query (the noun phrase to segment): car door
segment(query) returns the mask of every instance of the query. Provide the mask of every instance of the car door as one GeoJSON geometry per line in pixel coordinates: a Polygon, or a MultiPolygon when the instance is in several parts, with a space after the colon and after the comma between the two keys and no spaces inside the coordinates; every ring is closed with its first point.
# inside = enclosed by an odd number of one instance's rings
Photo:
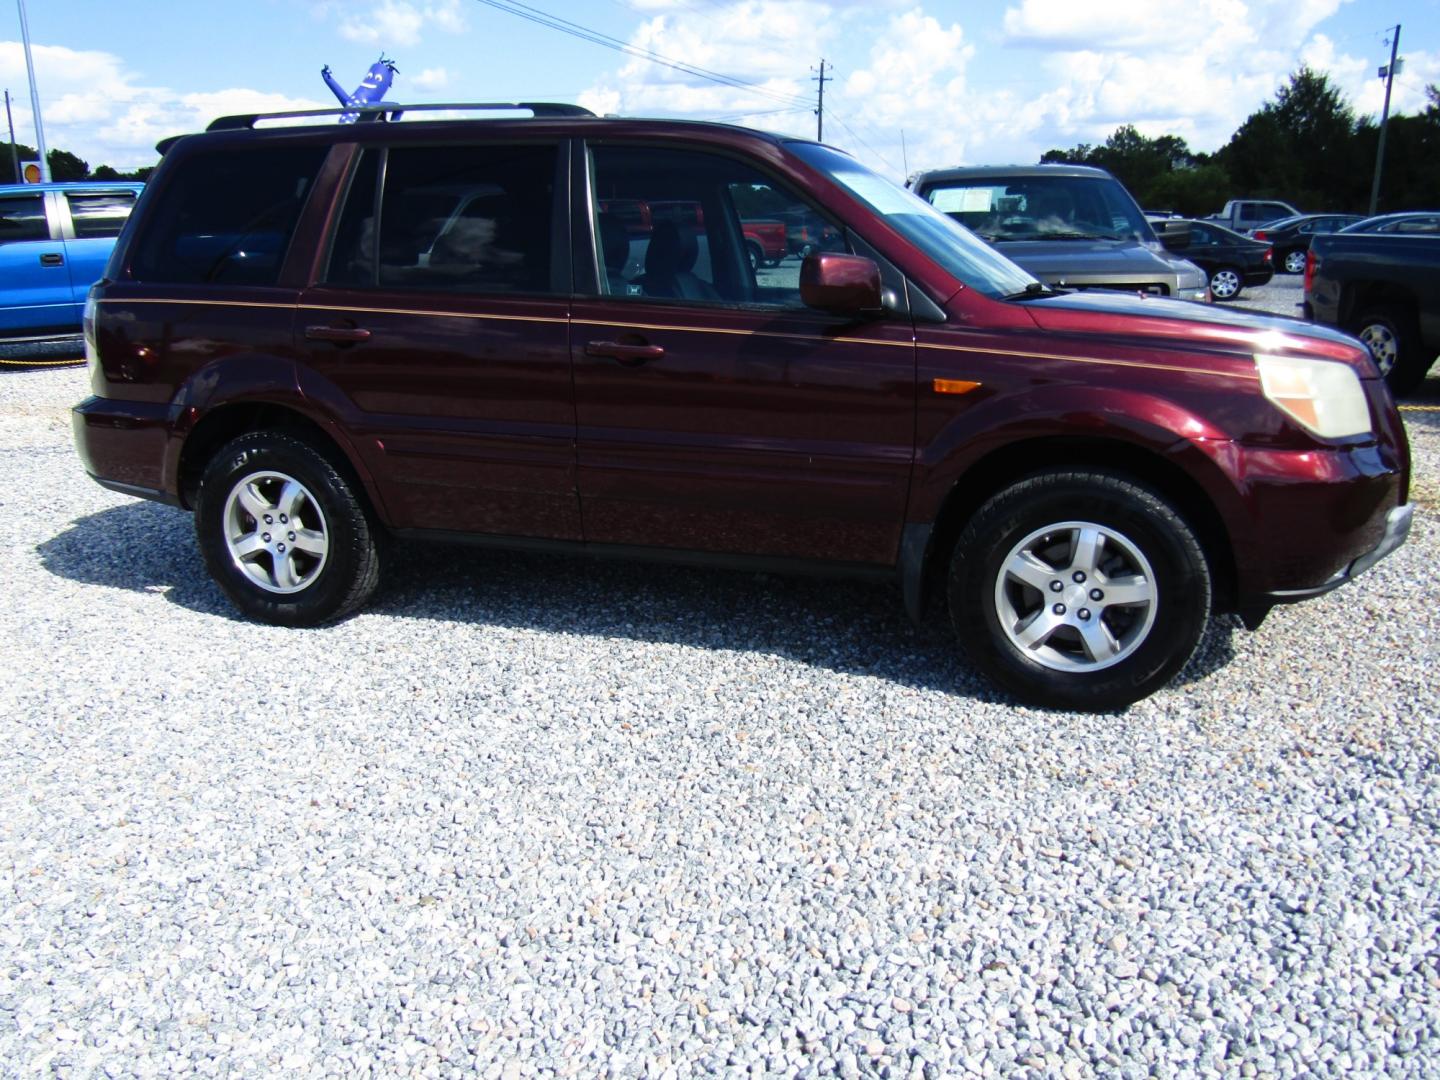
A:
{"type": "Polygon", "coordinates": [[[327,261],[317,269],[317,282],[302,294],[297,326],[302,391],[341,422],[367,464],[394,527],[575,540],[581,536],[575,477],[575,424],[568,341],[568,143],[557,140],[520,143],[478,137],[462,144],[373,146],[357,156],[327,261]]]}
{"type": "Polygon", "coordinates": [[[862,320],[810,310],[799,300],[800,255],[786,256],[774,267],[751,270],[743,238],[743,219],[806,220],[807,234],[835,251],[858,243],[807,200],[746,162],[718,153],[629,145],[591,145],[586,170],[577,170],[577,234],[597,239],[576,262],[578,295],[574,305],[571,338],[576,394],[578,475],[586,541],[713,552],[886,564],[896,558],[913,452],[915,355],[911,322],[906,314],[862,320]],[[639,233],[604,208],[638,202],[652,208],[649,229],[639,233]]]}
{"type": "Polygon", "coordinates": [[[100,189],[87,188],[66,190],[56,196],[69,273],[75,323],[79,324],[81,311],[90,286],[102,277],[117,238],[136,201],[137,193],[133,188],[100,189]]]}
{"type": "Polygon", "coordinates": [[[0,196],[0,291],[0,334],[15,336],[36,335],[78,327],[81,319],[73,301],[63,242],[58,225],[47,213],[48,192],[38,191],[0,196]]]}

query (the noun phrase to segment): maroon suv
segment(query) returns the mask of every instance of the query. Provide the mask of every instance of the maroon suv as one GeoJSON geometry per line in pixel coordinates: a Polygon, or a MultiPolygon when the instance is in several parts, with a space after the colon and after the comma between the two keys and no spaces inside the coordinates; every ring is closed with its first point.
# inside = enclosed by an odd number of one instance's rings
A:
{"type": "Polygon", "coordinates": [[[976,666],[1021,698],[1056,706],[1109,710],[1136,700],[1169,680],[1190,656],[1212,612],[1238,612],[1252,628],[1274,604],[1316,596],[1348,580],[1402,543],[1409,524],[1407,443],[1395,408],[1365,351],[1350,337],[1305,324],[1130,294],[1053,292],[929,205],[828,146],[721,125],[597,118],[571,106],[531,105],[529,118],[397,122],[387,106],[369,124],[272,127],[238,116],[162,146],[164,156],[88,305],[86,328],[93,394],[74,409],[75,439],[87,470],[106,487],[192,509],[208,569],[244,613],[297,626],[337,619],[363,605],[381,579],[384,534],[893,578],[915,618],[933,591],[945,596],[960,641],[976,666]],[[757,274],[747,250],[745,220],[801,217],[821,248],[757,274]],[[701,214],[661,216],[637,232],[624,207],[697,204],[701,214]]]}

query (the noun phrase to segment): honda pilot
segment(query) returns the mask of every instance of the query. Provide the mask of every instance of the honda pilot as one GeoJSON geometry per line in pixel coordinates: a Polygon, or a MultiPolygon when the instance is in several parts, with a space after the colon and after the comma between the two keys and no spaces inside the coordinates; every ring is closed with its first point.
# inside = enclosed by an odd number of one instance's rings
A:
{"type": "Polygon", "coordinates": [[[795,569],[891,580],[912,617],[943,601],[969,661],[1017,698],[1059,708],[1118,709],[1161,687],[1184,666],[1214,613],[1237,613],[1253,628],[1273,606],[1322,594],[1352,579],[1403,542],[1410,520],[1407,438],[1386,387],[1356,340],[1325,328],[1151,296],[1054,292],[941,211],[829,145],[717,124],[595,117],[574,106],[533,104],[491,118],[426,120],[424,109],[373,106],[365,122],[340,126],[337,116],[234,116],[162,145],[163,157],[86,308],[85,331],[92,394],[74,409],[74,434],[84,467],[103,486],[191,511],[208,571],[246,616],[291,627],[326,623],[361,609],[383,581],[389,535],[776,570],[795,569]],[[806,255],[757,270],[744,222],[774,206],[816,224],[806,255]],[[654,214],[638,229],[637,207],[698,206],[692,214],[654,214]]]}

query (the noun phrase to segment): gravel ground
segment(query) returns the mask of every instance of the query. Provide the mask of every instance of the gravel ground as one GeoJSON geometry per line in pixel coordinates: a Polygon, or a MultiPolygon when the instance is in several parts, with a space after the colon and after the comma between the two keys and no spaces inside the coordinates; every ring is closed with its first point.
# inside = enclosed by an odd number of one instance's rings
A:
{"type": "MultiPolygon", "coordinates": [[[[1116,717],[1047,713],[1008,704],[962,666],[941,624],[912,629],[891,589],[865,585],[408,546],[371,610],[331,630],[291,631],[239,622],[203,572],[187,514],[106,492],[85,477],[71,448],[66,409],[86,391],[83,370],[0,371],[0,527],[8,665],[0,698],[0,1075],[140,1075],[684,1076],[706,1074],[884,1076],[1433,1076],[1440,1068],[1440,871],[1436,661],[1440,653],[1440,411],[1410,411],[1419,510],[1409,544],[1348,589],[1274,614],[1257,633],[1219,625],[1178,683],[1116,717]]],[[[1440,406],[1440,378],[1414,404],[1440,406]]]]}

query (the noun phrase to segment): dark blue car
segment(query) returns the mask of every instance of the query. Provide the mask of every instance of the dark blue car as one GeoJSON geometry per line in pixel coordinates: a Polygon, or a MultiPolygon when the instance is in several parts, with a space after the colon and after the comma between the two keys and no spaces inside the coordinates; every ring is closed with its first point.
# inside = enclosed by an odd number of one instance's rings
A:
{"type": "Polygon", "coordinates": [[[102,275],[115,241],[143,186],[132,182],[58,182],[46,184],[0,185],[0,342],[35,341],[79,335],[86,292],[102,275]]]}

